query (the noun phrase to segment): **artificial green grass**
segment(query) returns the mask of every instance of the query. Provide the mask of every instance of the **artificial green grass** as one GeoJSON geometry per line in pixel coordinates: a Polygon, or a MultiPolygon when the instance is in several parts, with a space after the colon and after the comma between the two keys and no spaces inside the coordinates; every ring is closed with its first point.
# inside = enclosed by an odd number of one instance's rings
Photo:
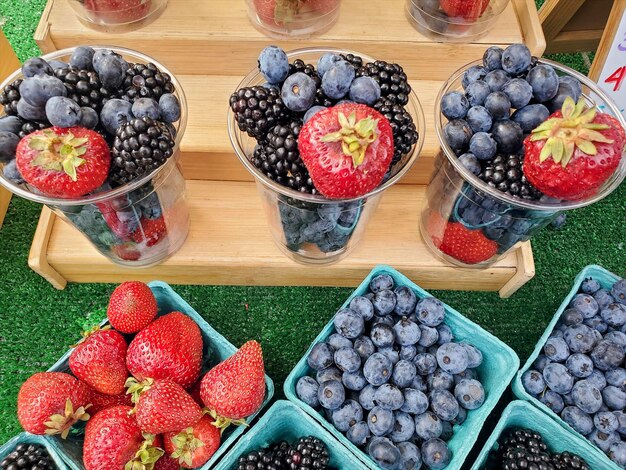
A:
{"type": "MultiPolygon", "coordinates": [[[[81,331],[103,319],[108,297],[114,286],[101,284],[71,284],[63,291],[58,291],[27,267],[27,257],[40,209],[37,205],[14,197],[0,233],[0,393],[0,444],[21,430],[15,415],[15,399],[21,383],[32,374],[49,368],[79,336],[81,331]]],[[[533,349],[536,342],[566,293],[575,275],[587,264],[597,263],[622,276],[626,275],[626,253],[624,223],[626,219],[626,185],[622,185],[612,196],[590,207],[569,213],[567,225],[560,231],[547,229],[533,240],[537,276],[510,299],[501,300],[496,293],[438,291],[431,292],[512,346],[523,362],[533,349]]],[[[188,286],[175,286],[176,290],[218,330],[237,346],[252,338],[262,341],[269,375],[276,381],[279,397],[282,382],[313,339],[349,294],[350,289],[334,288],[291,288],[188,286]]],[[[22,60],[38,53],[31,37],[45,0],[0,0],[0,23],[22,60]]],[[[586,72],[579,56],[561,58],[565,63],[586,72]]]]}

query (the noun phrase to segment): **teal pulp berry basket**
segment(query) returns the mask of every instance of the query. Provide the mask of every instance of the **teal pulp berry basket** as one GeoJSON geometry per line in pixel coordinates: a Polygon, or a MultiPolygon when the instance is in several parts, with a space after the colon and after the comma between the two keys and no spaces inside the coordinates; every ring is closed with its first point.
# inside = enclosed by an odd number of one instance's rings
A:
{"type": "MultiPolygon", "coordinates": [[[[159,316],[175,311],[181,312],[187,315],[197,323],[201,331],[204,345],[203,358],[203,371],[230,357],[237,351],[236,347],[214,329],[184,300],[166,283],[158,281],[153,281],[148,284],[155,296],[158,304],[158,312],[159,316]]],[[[72,470],[84,470],[82,459],[82,435],[78,431],[64,440],[57,437],[46,437],[49,444],[65,461],[72,470]]],[[[220,447],[208,462],[199,469],[206,470],[213,468],[227,450],[244,432],[244,426],[231,426],[224,431],[220,447]]],[[[69,357],[72,351],[69,351],[60,359],[48,371],[69,372],[69,357]]],[[[274,393],[274,385],[269,376],[265,375],[266,389],[266,396],[261,409],[268,404],[274,393]]],[[[257,413],[246,420],[250,423],[258,414],[257,413]]],[[[102,325],[109,323],[105,321],[102,325]]]]}
{"type": "Polygon", "coordinates": [[[343,470],[357,470],[362,468],[362,463],[327,431],[314,420],[291,402],[284,400],[277,400],[258,422],[249,430],[244,435],[237,443],[224,457],[215,468],[215,470],[232,470],[236,468],[239,458],[254,450],[258,450],[283,440],[291,444],[301,437],[314,436],[326,444],[330,458],[329,466],[343,470]]]}
{"type": "Polygon", "coordinates": [[[17,446],[21,444],[38,444],[44,447],[47,451],[52,459],[58,470],[75,470],[74,467],[68,466],[54,448],[50,445],[49,440],[42,436],[30,434],[30,433],[23,432],[12,438],[0,447],[0,462],[11,453],[15,448],[17,446]]]}
{"type": "MultiPolygon", "coordinates": [[[[513,350],[500,340],[463,316],[456,310],[445,304],[446,315],[445,322],[453,331],[456,341],[466,341],[471,343],[483,353],[483,363],[478,367],[479,378],[486,392],[486,398],[482,408],[468,412],[466,421],[461,425],[455,425],[453,437],[447,443],[453,455],[447,469],[459,469],[466,458],[478,436],[483,424],[505,390],[519,367],[519,359],[513,350]]],[[[317,411],[300,400],[297,396],[295,389],[298,378],[307,375],[313,375],[312,370],[307,363],[307,358],[314,345],[327,339],[335,331],[332,319],[317,337],[289,375],[284,385],[284,391],[287,398],[292,401],[317,420],[341,442],[360,458],[366,468],[377,469],[378,467],[373,460],[353,444],[317,411]]],[[[389,274],[394,280],[396,286],[407,286],[415,292],[418,298],[432,297],[429,293],[419,287],[403,275],[389,266],[380,265],[375,267],[344,304],[342,308],[347,307],[354,296],[365,295],[369,290],[369,285],[372,278],[381,274],[389,274]]]]}
{"type": "MultiPolygon", "coordinates": [[[[563,312],[568,306],[573,298],[579,291],[582,282],[587,278],[592,278],[598,281],[603,288],[609,288],[621,278],[598,265],[588,265],[577,276],[569,293],[564,300],[555,314],[542,336],[537,343],[533,352],[524,365],[517,373],[512,385],[513,391],[516,396],[521,399],[527,401],[548,415],[561,426],[571,433],[584,438],[566,423],[555,413],[537,399],[530,395],[524,388],[522,384],[521,377],[527,370],[531,368],[536,359],[540,355],[544,345],[552,333],[563,312]]],[[[620,470],[619,466],[614,463],[601,451],[590,443],[588,443],[592,450],[597,451],[603,458],[603,466],[597,468],[620,470]]]]}
{"type": "Polygon", "coordinates": [[[504,411],[494,430],[484,446],[476,461],[470,470],[482,470],[486,465],[490,451],[498,449],[498,441],[503,432],[513,428],[526,428],[540,433],[551,452],[562,452],[566,451],[576,454],[584,459],[592,470],[608,469],[602,454],[594,451],[591,445],[582,437],[571,434],[561,427],[546,414],[524,401],[517,400],[510,403],[504,411]]]}

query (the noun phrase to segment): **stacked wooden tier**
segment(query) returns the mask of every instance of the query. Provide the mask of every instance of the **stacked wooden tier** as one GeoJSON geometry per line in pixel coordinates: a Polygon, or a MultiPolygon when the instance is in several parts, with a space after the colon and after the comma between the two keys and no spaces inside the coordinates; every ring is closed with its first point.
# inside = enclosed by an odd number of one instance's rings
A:
{"type": "Polygon", "coordinates": [[[541,55],[545,46],[534,3],[530,0],[512,0],[491,33],[472,44],[433,43],[415,31],[404,15],[404,0],[379,1],[343,0],[340,21],[327,33],[312,39],[273,40],[262,35],[247,21],[244,0],[212,0],[208,2],[172,0],[159,18],[137,30],[107,32],[87,27],[76,18],[66,0],[49,0],[35,37],[44,52],[85,44],[116,45],[138,50],[157,59],[177,75],[186,93],[189,107],[189,123],[181,146],[183,171],[187,179],[191,213],[191,233],[184,247],[164,264],[141,270],[128,270],[108,262],[87,241],[75,236],[71,227],[44,209],[31,252],[30,265],[61,289],[68,282],[116,282],[127,278],[160,279],[173,283],[271,285],[356,285],[376,263],[387,263],[399,268],[425,288],[480,290],[500,290],[501,295],[508,296],[535,274],[530,245],[525,244],[489,269],[482,271],[452,268],[431,254],[423,243],[418,230],[420,209],[438,146],[433,124],[434,100],[443,81],[462,65],[481,57],[487,46],[525,42],[535,55],[541,55]],[[225,120],[228,98],[244,75],[254,66],[259,51],[270,42],[287,49],[310,47],[344,48],[402,64],[422,104],[426,118],[423,152],[414,167],[401,183],[386,194],[360,245],[350,257],[331,267],[304,267],[284,257],[271,241],[252,178],[235,157],[228,138],[225,120]]]}

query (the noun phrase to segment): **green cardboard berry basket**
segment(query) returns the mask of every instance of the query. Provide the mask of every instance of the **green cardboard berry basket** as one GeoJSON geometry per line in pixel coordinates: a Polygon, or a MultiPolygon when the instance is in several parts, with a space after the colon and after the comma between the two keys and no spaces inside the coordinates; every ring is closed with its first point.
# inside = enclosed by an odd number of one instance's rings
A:
{"type": "Polygon", "coordinates": [[[470,470],[482,470],[487,462],[490,450],[498,450],[498,440],[504,431],[510,428],[528,428],[541,434],[544,441],[552,452],[562,452],[566,451],[576,454],[584,459],[592,469],[607,469],[608,467],[602,454],[582,437],[570,433],[561,427],[552,419],[544,413],[524,401],[515,400],[507,406],[494,430],[482,449],[476,461],[470,470]]]}
{"type": "Polygon", "coordinates": [[[284,400],[277,400],[265,414],[237,443],[223,458],[215,468],[215,470],[231,470],[236,468],[239,458],[254,450],[259,450],[270,445],[284,440],[291,444],[301,437],[313,436],[321,440],[326,444],[330,458],[329,465],[335,468],[345,470],[356,470],[362,467],[362,463],[327,431],[308,415],[291,402],[284,400]]]}
{"type": "Polygon", "coordinates": [[[25,432],[23,432],[12,438],[0,447],[0,462],[13,451],[15,447],[21,444],[38,444],[44,447],[52,459],[58,470],[77,470],[72,466],[68,466],[55,449],[50,444],[49,440],[43,436],[35,435],[25,432]]]}
{"type": "MultiPolygon", "coordinates": [[[[447,469],[460,469],[478,436],[485,421],[508,386],[519,366],[519,359],[511,348],[494,336],[466,318],[453,308],[444,304],[446,315],[445,322],[453,331],[456,341],[467,340],[483,352],[483,363],[478,367],[479,378],[486,392],[486,398],[482,408],[468,412],[466,421],[461,425],[454,425],[454,433],[448,444],[453,456],[447,469]]],[[[317,337],[289,375],[284,385],[284,391],[287,398],[292,401],[317,420],[341,442],[360,458],[367,468],[375,469],[379,468],[373,460],[353,444],[317,411],[300,400],[297,396],[295,389],[298,379],[305,375],[312,375],[312,371],[306,362],[312,347],[317,343],[325,340],[335,331],[332,319],[317,337]]],[[[382,274],[388,274],[393,278],[396,286],[406,286],[411,288],[419,298],[432,297],[429,293],[422,289],[396,270],[386,265],[380,265],[375,267],[360,285],[346,301],[341,308],[346,308],[354,297],[366,294],[369,290],[369,284],[373,277],[382,274]]]]}
{"type": "MultiPolygon", "coordinates": [[[[204,346],[203,357],[203,371],[233,355],[238,349],[224,337],[214,329],[183,299],[166,283],[158,281],[153,281],[148,284],[155,296],[158,304],[158,312],[159,316],[175,311],[181,312],[187,315],[197,323],[201,331],[204,346]]],[[[82,433],[78,432],[64,440],[57,437],[46,437],[50,446],[64,459],[72,470],[84,470],[82,459],[82,433]]],[[[244,433],[244,426],[231,426],[223,432],[221,446],[208,462],[199,469],[206,470],[213,468],[227,450],[244,433]]],[[[48,371],[69,372],[69,357],[72,351],[69,351],[51,367],[48,371]]],[[[266,395],[261,409],[268,404],[274,393],[274,384],[270,377],[265,374],[266,390],[266,395]]],[[[246,420],[250,422],[258,415],[258,411],[246,420]]],[[[102,325],[109,324],[105,320],[102,325]]]]}
{"type": "MultiPolygon", "coordinates": [[[[573,298],[579,291],[582,282],[587,278],[592,278],[598,281],[602,288],[610,288],[620,277],[597,265],[588,265],[578,274],[569,293],[565,298],[541,337],[537,343],[533,352],[524,365],[517,373],[512,384],[512,388],[515,396],[530,403],[539,409],[564,428],[571,433],[572,433],[585,439],[555,413],[525,390],[522,384],[521,377],[533,364],[540,354],[545,343],[552,333],[563,312],[568,306],[573,298]]],[[[590,446],[604,457],[603,466],[597,468],[620,470],[618,466],[614,463],[596,447],[589,443],[590,446]]]]}

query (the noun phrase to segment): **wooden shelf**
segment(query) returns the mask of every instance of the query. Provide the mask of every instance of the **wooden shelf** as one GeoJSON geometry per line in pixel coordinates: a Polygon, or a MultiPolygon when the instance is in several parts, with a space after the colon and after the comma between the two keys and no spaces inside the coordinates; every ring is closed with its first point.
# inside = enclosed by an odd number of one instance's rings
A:
{"type": "Polygon", "coordinates": [[[535,275],[530,245],[526,243],[490,268],[482,270],[453,268],[435,257],[422,241],[419,232],[419,213],[425,194],[425,186],[404,185],[391,188],[384,196],[359,245],[351,255],[335,265],[320,267],[308,267],[291,261],[281,253],[272,240],[254,183],[241,182],[187,181],[191,223],[190,235],[183,247],[171,258],[158,266],[142,269],[127,269],[114,264],[98,253],[84,237],[78,235],[75,229],[45,208],[31,249],[30,266],[60,289],[68,282],[120,282],[131,279],[150,280],[157,279],[176,284],[220,284],[253,285],[356,286],[375,265],[381,263],[392,265],[427,289],[442,289],[500,291],[502,296],[509,296],[535,275]]]}

